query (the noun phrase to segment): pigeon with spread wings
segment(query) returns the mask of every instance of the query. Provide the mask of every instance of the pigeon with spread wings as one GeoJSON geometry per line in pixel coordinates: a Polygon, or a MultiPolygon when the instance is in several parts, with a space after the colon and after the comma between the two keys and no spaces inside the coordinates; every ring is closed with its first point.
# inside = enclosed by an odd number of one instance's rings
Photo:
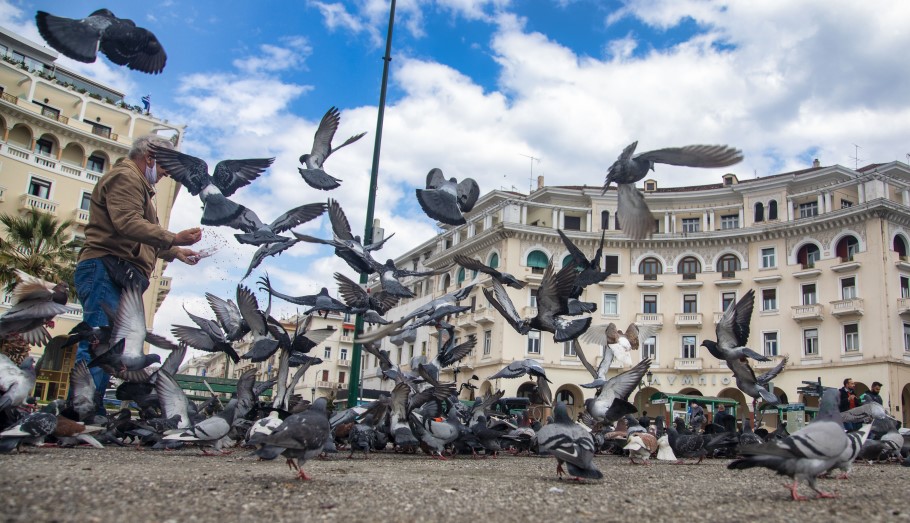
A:
{"type": "Polygon", "coordinates": [[[467,178],[459,182],[454,178],[446,180],[441,169],[433,168],[428,172],[425,189],[416,189],[417,200],[422,208],[429,217],[449,225],[459,225],[467,223],[463,214],[472,210],[480,194],[478,183],[471,178],[467,178]]]}
{"type": "Polygon", "coordinates": [[[316,189],[323,190],[331,190],[340,186],[341,180],[330,176],[323,168],[323,164],[330,155],[341,148],[355,142],[364,136],[366,132],[353,135],[337,147],[333,148],[331,143],[340,123],[340,111],[335,107],[331,107],[322,118],[315,134],[311,153],[302,155],[298,160],[307,167],[298,169],[299,173],[307,184],[316,189]]]}
{"type": "Polygon", "coordinates": [[[602,234],[600,244],[590,261],[577,245],[564,234],[562,230],[556,229],[558,233],[571,256],[574,264],[578,271],[572,296],[574,298],[578,298],[585,287],[602,282],[608,278],[612,273],[600,270],[600,265],[605,237],[605,230],[602,234]]]}
{"type": "Polygon", "coordinates": [[[337,200],[328,199],[328,212],[333,232],[332,240],[327,240],[293,232],[296,238],[306,242],[323,244],[335,247],[335,255],[344,260],[355,272],[371,274],[376,270],[372,267],[375,262],[370,253],[381,248],[393,235],[388,236],[381,240],[370,244],[363,244],[361,238],[352,234],[350,225],[344,212],[337,200]]]}
{"type": "Polygon", "coordinates": [[[508,273],[501,272],[476,260],[472,259],[460,254],[456,254],[453,259],[456,263],[466,269],[489,275],[494,279],[505,285],[519,290],[524,288],[528,283],[520,281],[514,276],[508,273]]]}
{"type": "Polygon", "coordinates": [[[618,187],[618,201],[617,216],[621,218],[621,228],[631,239],[643,239],[655,231],[655,221],[640,191],[635,187],[635,183],[643,179],[654,167],[656,163],[690,167],[713,168],[731,166],[743,160],[742,151],[726,145],[696,145],[666,148],[642,153],[633,157],[638,142],[636,141],[625,148],[619,157],[609,168],[603,187],[603,194],[607,191],[611,183],[616,183],[618,187]]]}
{"type": "Polygon", "coordinates": [[[45,325],[53,326],[53,318],[61,314],[75,312],[71,308],[66,306],[69,288],[67,284],[62,282],[55,285],[17,269],[15,272],[19,279],[19,283],[15,286],[12,293],[11,308],[0,316],[0,340],[6,339],[19,335],[30,345],[44,345],[51,339],[45,325]]]}
{"type": "Polygon", "coordinates": [[[750,358],[760,361],[770,361],[770,359],[745,346],[749,338],[751,316],[753,311],[755,291],[751,289],[739,301],[729,306],[717,324],[715,329],[717,341],[705,339],[700,345],[706,347],[712,356],[724,361],[750,358]]]}

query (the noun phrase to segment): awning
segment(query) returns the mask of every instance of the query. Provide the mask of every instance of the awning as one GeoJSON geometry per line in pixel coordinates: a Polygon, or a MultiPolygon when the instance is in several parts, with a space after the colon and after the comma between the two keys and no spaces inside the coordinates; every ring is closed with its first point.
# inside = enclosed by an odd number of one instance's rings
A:
{"type": "Polygon", "coordinates": [[[684,403],[688,404],[692,401],[696,401],[700,404],[711,405],[712,411],[716,405],[728,405],[739,406],[739,401],[729,398],[680,394],[673,394],[661,392],[657,392],[651,395],[649,402],[652,404],[664,404],[676,402],[684,403]]]}

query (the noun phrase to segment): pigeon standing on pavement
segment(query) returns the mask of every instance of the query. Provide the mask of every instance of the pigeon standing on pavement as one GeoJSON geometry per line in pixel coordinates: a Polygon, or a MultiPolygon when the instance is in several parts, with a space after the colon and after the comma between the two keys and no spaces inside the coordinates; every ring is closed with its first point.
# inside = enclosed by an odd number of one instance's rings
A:
{"type": "Polygon", "coordinates": [[[417,200],[422,208],[429,217],[449,225],[461,225],[467,222],[462,214],[472,210],[480,194],[479,186],[473,179],[467,178],[459,182],[454,178],[445,179],[442,170],[433,167],[427,175],[425,189],[416,189],[417,200]]]}
{"type": "Polygon", "coordinates": [[[593,464],[593,458],[596,450],[592,436],[586,429],[571,420],[568,414],[566,404],[560,401],[556,403],[554,410],[554,420],[537,431],[536,436],[539,450],[553,455],[557,460],[557,474],[560,478],[565,472],[562,466],[566,462],[569,475],[579,478],[600,479],[604,476],[593,464]]]}
{"type": "Polygon", "coordinates": [[[640,191],[635,187],[635,183],[645,178],[657,163],[681,166],[710,168],[731,166],[741,161],[743,156],[741,151],[732,147],[721,145],[695,145],[660,149],[639,154],[633,157],[638,142],[636,141],[625,148],[619,157],[609,168],[602,191],[604,195],[612,182],[618,184],[618,202],[617,215],[621,222],[621,228],[631,239],[643,239],[655,231],[655,221],[640,191]]]}
{"type": "Polygon", "coordinates": [[[300,156],[299,161],[306,168],[298,168],[299,173],[306,183],[315,189],[324,190],[331,190],[340,186],[341,180],[330,176],[324,169],[324,163],[331,154],[343,147],[355,142],[364,136],[366,132],[353,135],[337,147],[333,148],[331,143],[340,123],[340,111],[335,107],[331,107],[322,118],[315,134],[311,152],[300,156]]]}
{"type": "Polygon", "coordinates": [[[7,453],[19,447],[20,444],[25,443],[32,445],[40,445],[48,435],[52,434],[56,427],[57,423],[57,416],[51,413],[43,412],[38,412],[27,416],[23,419],[19,423],[0,432],[0,453],[7,453]]]}
{"type": "Polygon", "coordinates": [[[302,467],[308,459],[312,459],[322,453],[324,447],[330,436],[331,429],[326,411],[326,399],[320,396],[306,410],[288,417],[275,431],[268,435],[257,435],[250,439],[249,443],[262,446],[256,453],[262,457],[273,458],[280,453],[286,457],[289,468],[297,471],[299,480],[312,480],[302,467]]]}
{"type": "Polygon", "coordinates": [[[49,45],[64,55],[79,62],[90,63],[95,62],[99,49],[112,63],[145,73],[156,74],[162,72],[167,60],[167,55],[162,45],[152,32],[142,27],[137,27],[132,20],[118,18],[109,9],[99,9],[82,19],[72,19],[53,15],[43,11],[37,11],[36,22],[39,32],[49,45]]]}
{"type": "Polygon", "coordinates": [[[164,440],[169,441],[173,440],[177,441],[192,442],[200,446],[205,454],[209,454],[206,448],[211,446],[215,451],[222,452],[223,439],[230,431],[233,423],[237,399],[230,401],[226,407],[216,414],[199,422],[192,427],[178,433],[165,436],[164,440]]]}

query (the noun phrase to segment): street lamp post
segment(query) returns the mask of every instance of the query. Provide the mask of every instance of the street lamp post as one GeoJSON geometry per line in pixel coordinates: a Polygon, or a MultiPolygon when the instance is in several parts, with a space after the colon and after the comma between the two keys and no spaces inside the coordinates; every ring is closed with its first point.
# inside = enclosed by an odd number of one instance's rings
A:
{"type": "Polygon", "coordinates": [[[315,394],[316,390],[314,386],[312,389],[311,387],[311,402],[312,404],[315,400],[315,394]]]}

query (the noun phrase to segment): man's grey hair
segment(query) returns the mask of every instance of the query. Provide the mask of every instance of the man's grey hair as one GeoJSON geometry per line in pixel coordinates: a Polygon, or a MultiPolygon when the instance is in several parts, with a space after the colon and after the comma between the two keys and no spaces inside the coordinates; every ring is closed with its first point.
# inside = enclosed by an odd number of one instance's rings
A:
{"type": "Polygon", "coordinates": [[[139,137],[135,140],[129,152],[128,157],[132,160],[137,160],[146,155],[149,151],[149,145],[152,144],[169,149],[173,149],[174,145],[172,141],[162,136],[154,134],[150,134],[139,137]]]}

